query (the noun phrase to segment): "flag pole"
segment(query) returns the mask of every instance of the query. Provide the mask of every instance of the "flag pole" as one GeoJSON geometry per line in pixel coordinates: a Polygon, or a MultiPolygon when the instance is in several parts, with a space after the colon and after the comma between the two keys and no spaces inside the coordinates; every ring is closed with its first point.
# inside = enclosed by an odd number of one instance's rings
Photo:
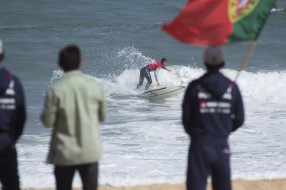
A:
{"type": "Polygon", "coordinates": [[[253,41],[245,57],[244,58],[243,62],[242,63],[239,68],[239,70],[235,78],[235,80],[236,82],[241,72],[244,68],[248,61],[256,46],[256,41],[253,41]]]}

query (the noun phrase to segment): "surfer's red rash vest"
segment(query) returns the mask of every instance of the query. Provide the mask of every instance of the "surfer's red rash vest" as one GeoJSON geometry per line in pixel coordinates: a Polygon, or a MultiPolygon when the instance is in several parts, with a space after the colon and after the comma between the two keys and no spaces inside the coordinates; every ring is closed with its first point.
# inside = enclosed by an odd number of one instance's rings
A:
{"type": "Polygon", "coordinates": [[[157,68],[159,69],[163,67],[162,63],[160,62],[155,62],[157,63],[153,63],[148,65],[150,70],[151,71],[155,71],[156,67],[157,68]]]}

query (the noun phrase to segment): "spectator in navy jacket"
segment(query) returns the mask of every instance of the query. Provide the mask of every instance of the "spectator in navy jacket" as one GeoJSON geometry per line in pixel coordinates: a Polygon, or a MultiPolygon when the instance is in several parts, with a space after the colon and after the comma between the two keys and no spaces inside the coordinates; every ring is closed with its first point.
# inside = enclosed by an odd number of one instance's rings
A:
{"type": "Polygon", "coordinates": [[[232,81],[223,75],[220,70],[224,65],[223,53],[219,48],[209,48],[205,49],[204,58],[204,62],[207,72],[198,79],[191,82],[188,87],[185,94],[182,106],[183,111],[182,118],[183,125],[186,132],[191,137],[191,142],[188,159],[187,180],[187,190],[205,190],[208,176],[211,175],[212,179],[212,185],[214,190],[231,190],[230,154],[228,139],[229,135],[243,124],[244,120],[244,112],[243,103],[240,91],[236,83],[232,81]]]}
{"type": "Polygon", "coordinates": [[[26,115],[24,95],[23,91],[22,86],[18,78],[9,71],[2,66],[2,62],[4,58],[4,50],[2,42],[0,38],[0,181],[2,185],[3,190],[20,190],[17,159],[17,153],[15,147],[16,142],[22,134],[24,125],[26,119],[26,115]]]}

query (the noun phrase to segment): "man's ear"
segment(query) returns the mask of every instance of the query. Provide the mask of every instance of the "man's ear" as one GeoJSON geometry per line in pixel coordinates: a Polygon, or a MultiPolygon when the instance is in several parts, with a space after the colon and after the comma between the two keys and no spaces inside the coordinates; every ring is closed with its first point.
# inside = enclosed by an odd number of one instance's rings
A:
{"type": "Polygon", "coordinates": [[[79,69],[83,67],[84,63],[84,62],[85,61],[81,60],[79,65],[79,69]]]}
{"type": "Polygon", "coordinates": [[[58,67],[62,70],[64,71],[63,67],[58,63],[58,67]]]}

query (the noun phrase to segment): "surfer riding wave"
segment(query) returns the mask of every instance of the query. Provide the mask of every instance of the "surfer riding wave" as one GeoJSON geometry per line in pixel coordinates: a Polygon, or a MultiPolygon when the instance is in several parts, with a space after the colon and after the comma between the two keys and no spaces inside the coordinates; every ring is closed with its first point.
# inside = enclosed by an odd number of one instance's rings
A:
{"type": "Polygon", "coordinates": [[[166,58],[162,58],[160,62],[157,62],[149,64],[146,66],[142,68],[141,68],[140,72],[139,83],[137,85],[137,89],[143,85],[144,77],[147,79],[147,83],[145,87],[145,90],[149,90],[148,89],[152,83],[152,80],[150,72],[153,72],[154,70],[154,74],[157,84],[157,86],[161,86],[160,85],[158,78],[158,70],[162,68],[170,72],[171,72],[171,70],[167,68],[166,69],[166,64],[167,66],[168,62],[166,58]]]}

